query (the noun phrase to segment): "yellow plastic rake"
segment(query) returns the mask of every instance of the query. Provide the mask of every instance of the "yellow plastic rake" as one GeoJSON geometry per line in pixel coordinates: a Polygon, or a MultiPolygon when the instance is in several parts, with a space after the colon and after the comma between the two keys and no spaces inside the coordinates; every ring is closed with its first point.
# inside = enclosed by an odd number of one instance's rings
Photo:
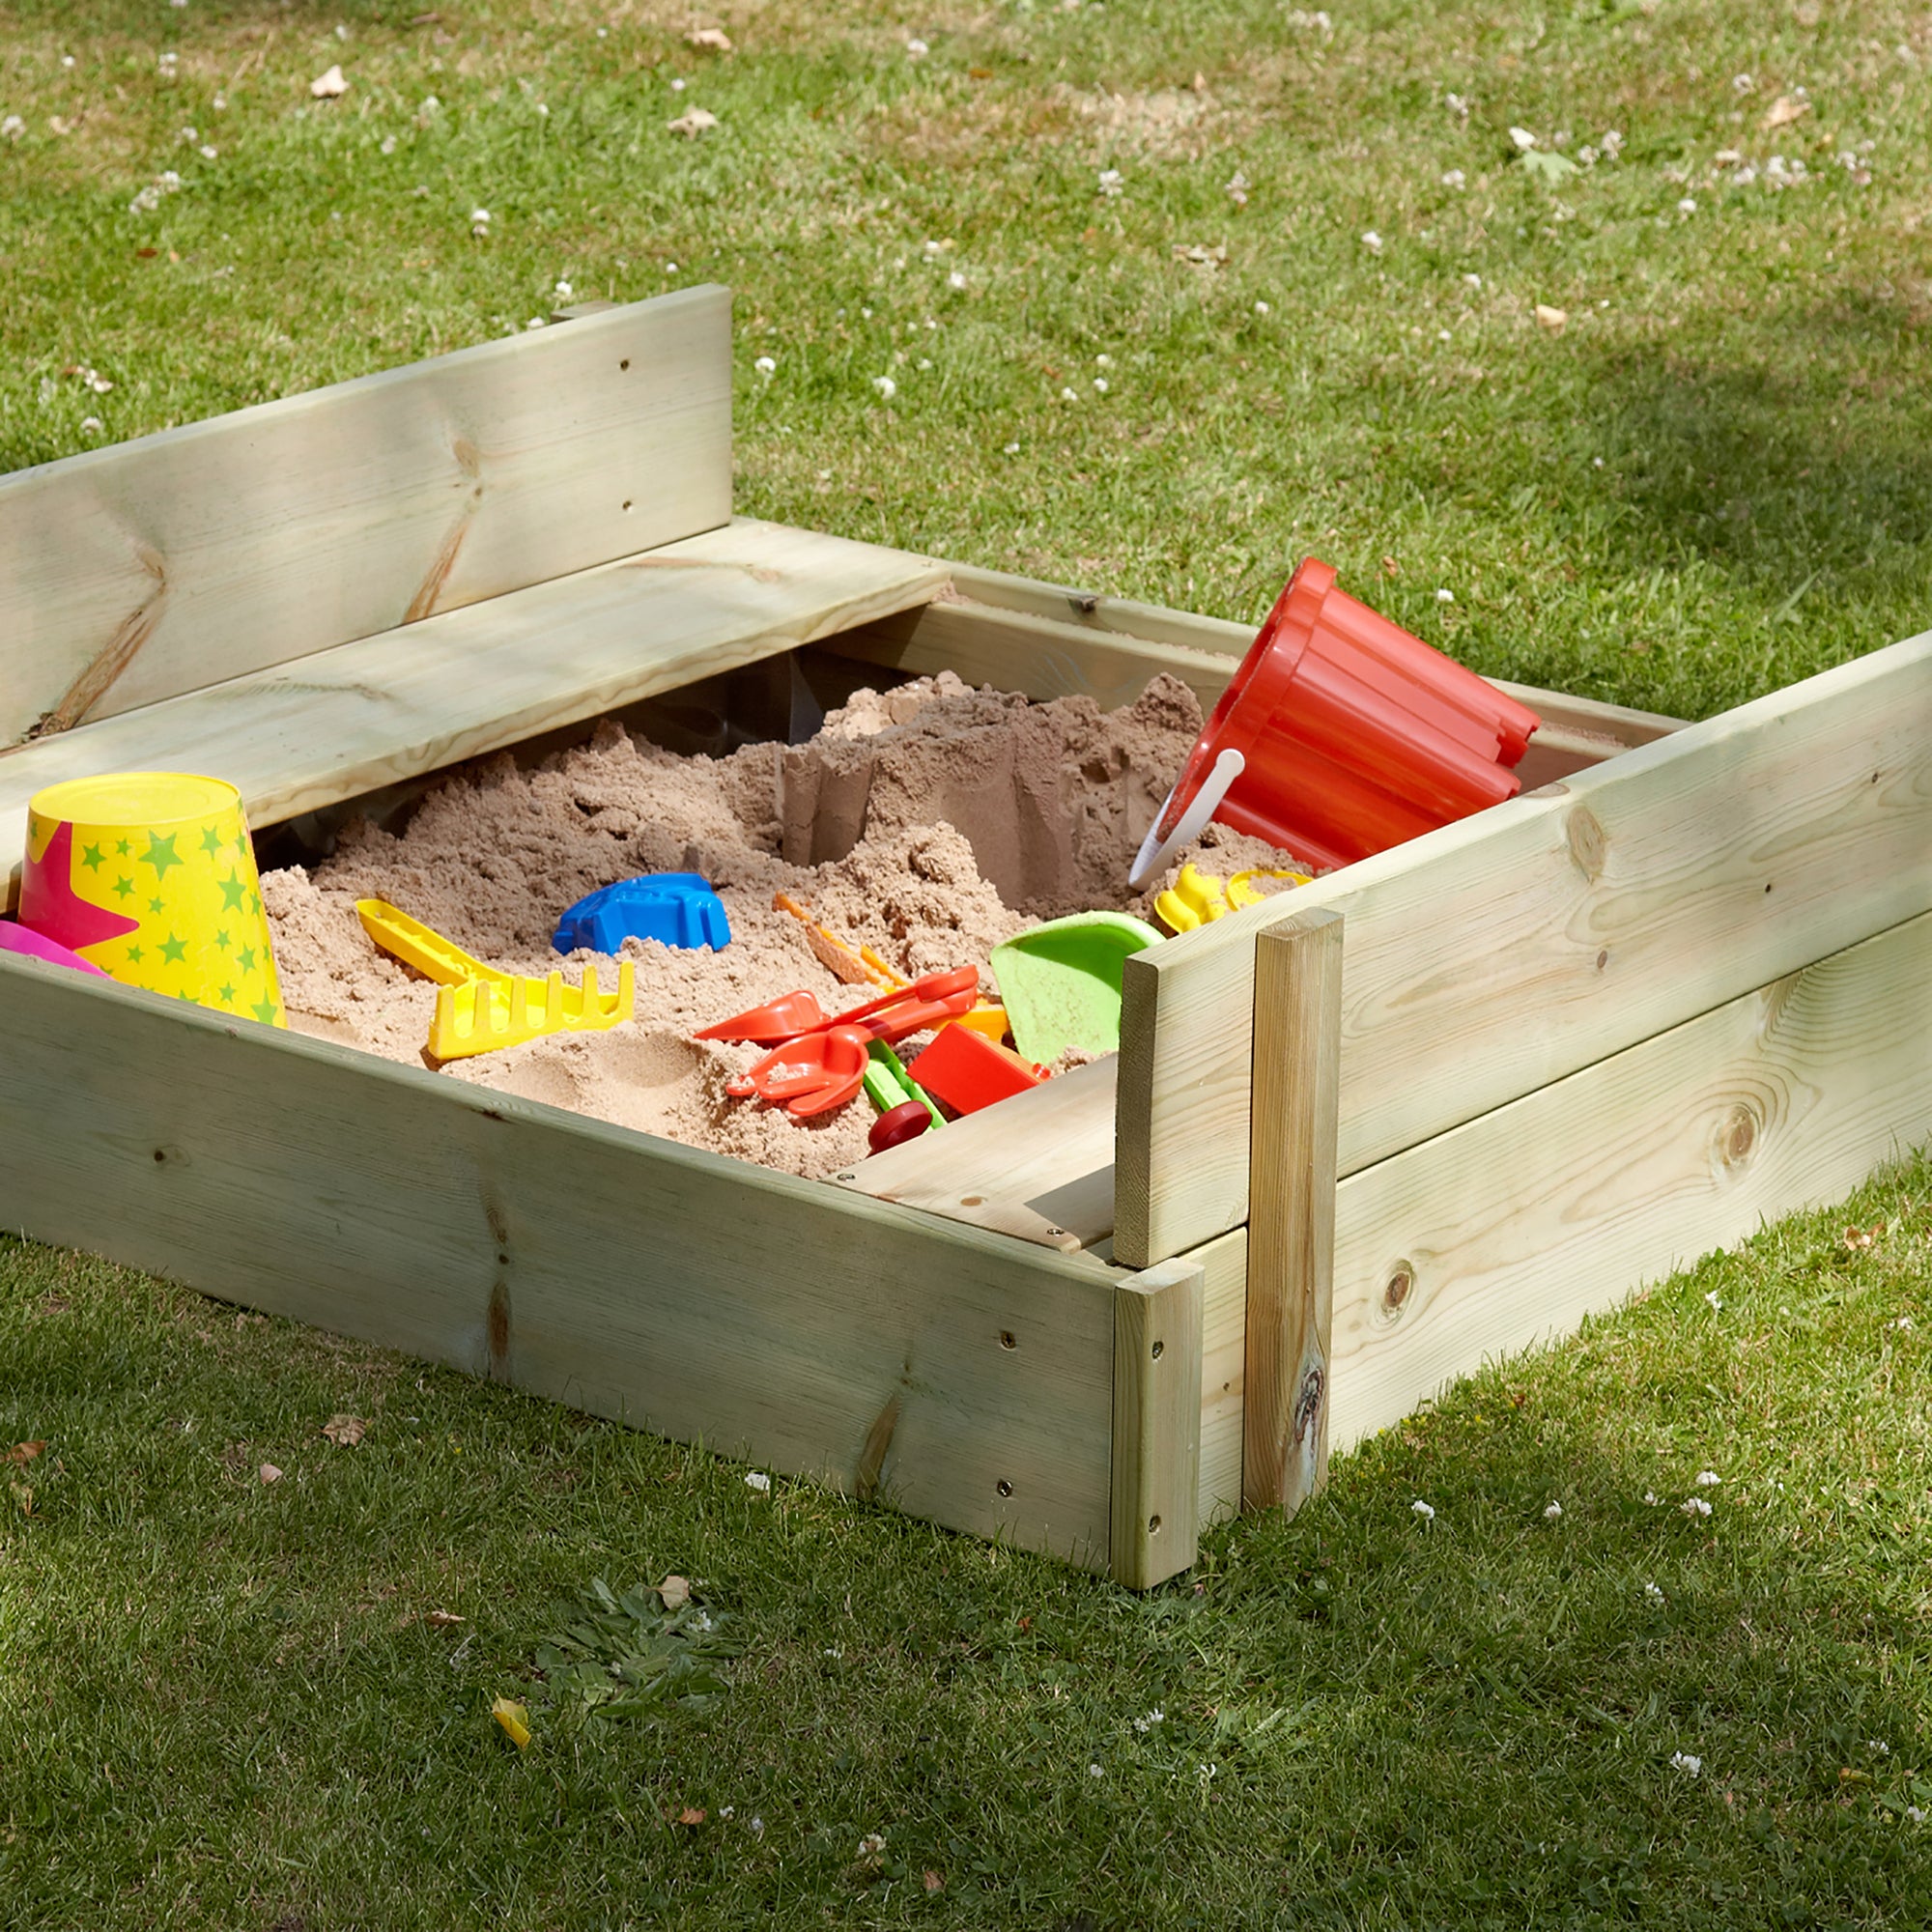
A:
{"type": "Polygon", "coordinates": [[[582,986],[566,986],[559,971],[543,978],[512,975],[482,962],[419,921],[383,900],[357,900],[357,913],[366,933],[382,949],[440,984],[427,1048],[436,1060],[446,1061],[507,1047],[554,1032],[607,1031],[634,1013],[636,970],[630,961],[621,962],[616,992],[600,993],[594,966],[585,966],[582,986]]]}

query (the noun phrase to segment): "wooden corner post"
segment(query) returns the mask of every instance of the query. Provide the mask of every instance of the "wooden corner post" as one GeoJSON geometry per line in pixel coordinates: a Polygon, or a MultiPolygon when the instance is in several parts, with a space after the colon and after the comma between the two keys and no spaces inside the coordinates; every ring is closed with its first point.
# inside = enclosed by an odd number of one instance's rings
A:
{"type": "Polygon", "coordinates": [[[1257,937],[1250,1150],[1250,1200],[1242,1488],[1244,1508],[1278,1506],[1290,1515],[1325,1485],[1330,1404],[1329,1372],[1337,1170],[1343,920],[1335,913],[1319,910],[1292,917],[1257,937]]]}
{"type": "Polygon", "coordinates": [[[1191,1566],[1198,1552],[1201,1408],[1205,1293],[1203,1268],[1194,1262],[1177,1258],[1119,1283],[1115,1292],[1109,1571],[1114,1580],[1131,1589],[1148,1589],[1191,1566]]]}

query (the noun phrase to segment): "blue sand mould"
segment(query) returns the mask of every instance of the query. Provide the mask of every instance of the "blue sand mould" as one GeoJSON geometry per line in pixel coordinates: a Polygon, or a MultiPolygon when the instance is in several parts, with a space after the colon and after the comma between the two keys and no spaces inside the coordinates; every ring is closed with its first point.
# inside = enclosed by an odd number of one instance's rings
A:
{"type": "Polygon", "coordinates": [[[640,876],[618,881],[580,899],[561,916],[553,941],[554,950],[563,955],[582,948],[613,954],[626,937],[655,939],[672,948],[721,950],[731,942],[725,908],[707,881],[697,874],[674,872],[640,876]]]}

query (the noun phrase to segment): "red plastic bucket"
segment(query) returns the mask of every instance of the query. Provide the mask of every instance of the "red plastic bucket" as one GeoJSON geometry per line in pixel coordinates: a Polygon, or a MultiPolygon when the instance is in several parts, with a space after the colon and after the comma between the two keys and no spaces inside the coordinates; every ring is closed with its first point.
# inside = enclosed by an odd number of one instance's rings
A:
{"type": "Polygon", "coordinates": [[[1514,770],[1539,722],[1534,712],[1335,587],[1335,570],[1310,557],[1296,569],[1218,702],[1135,863],[1133,884],[1143,884],[1212,817],[1319,867],[1333,867],[1367,856],[1517,794],[1514,770]]]}

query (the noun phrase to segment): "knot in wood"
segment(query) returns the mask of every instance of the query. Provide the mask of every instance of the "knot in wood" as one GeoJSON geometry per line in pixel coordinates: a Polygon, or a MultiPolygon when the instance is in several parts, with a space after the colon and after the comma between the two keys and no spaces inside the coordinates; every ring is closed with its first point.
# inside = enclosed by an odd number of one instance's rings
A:
{"type": "Polygon", "coordinates": [[[1306,1441],[1319,1417],[1325,1388],[1325,1374],[1321,1366],[1313,1366],[1306,1371],[1297,1392],[1293,1411],[1293,1439],[1297,1445],[1306,1441]]]}

